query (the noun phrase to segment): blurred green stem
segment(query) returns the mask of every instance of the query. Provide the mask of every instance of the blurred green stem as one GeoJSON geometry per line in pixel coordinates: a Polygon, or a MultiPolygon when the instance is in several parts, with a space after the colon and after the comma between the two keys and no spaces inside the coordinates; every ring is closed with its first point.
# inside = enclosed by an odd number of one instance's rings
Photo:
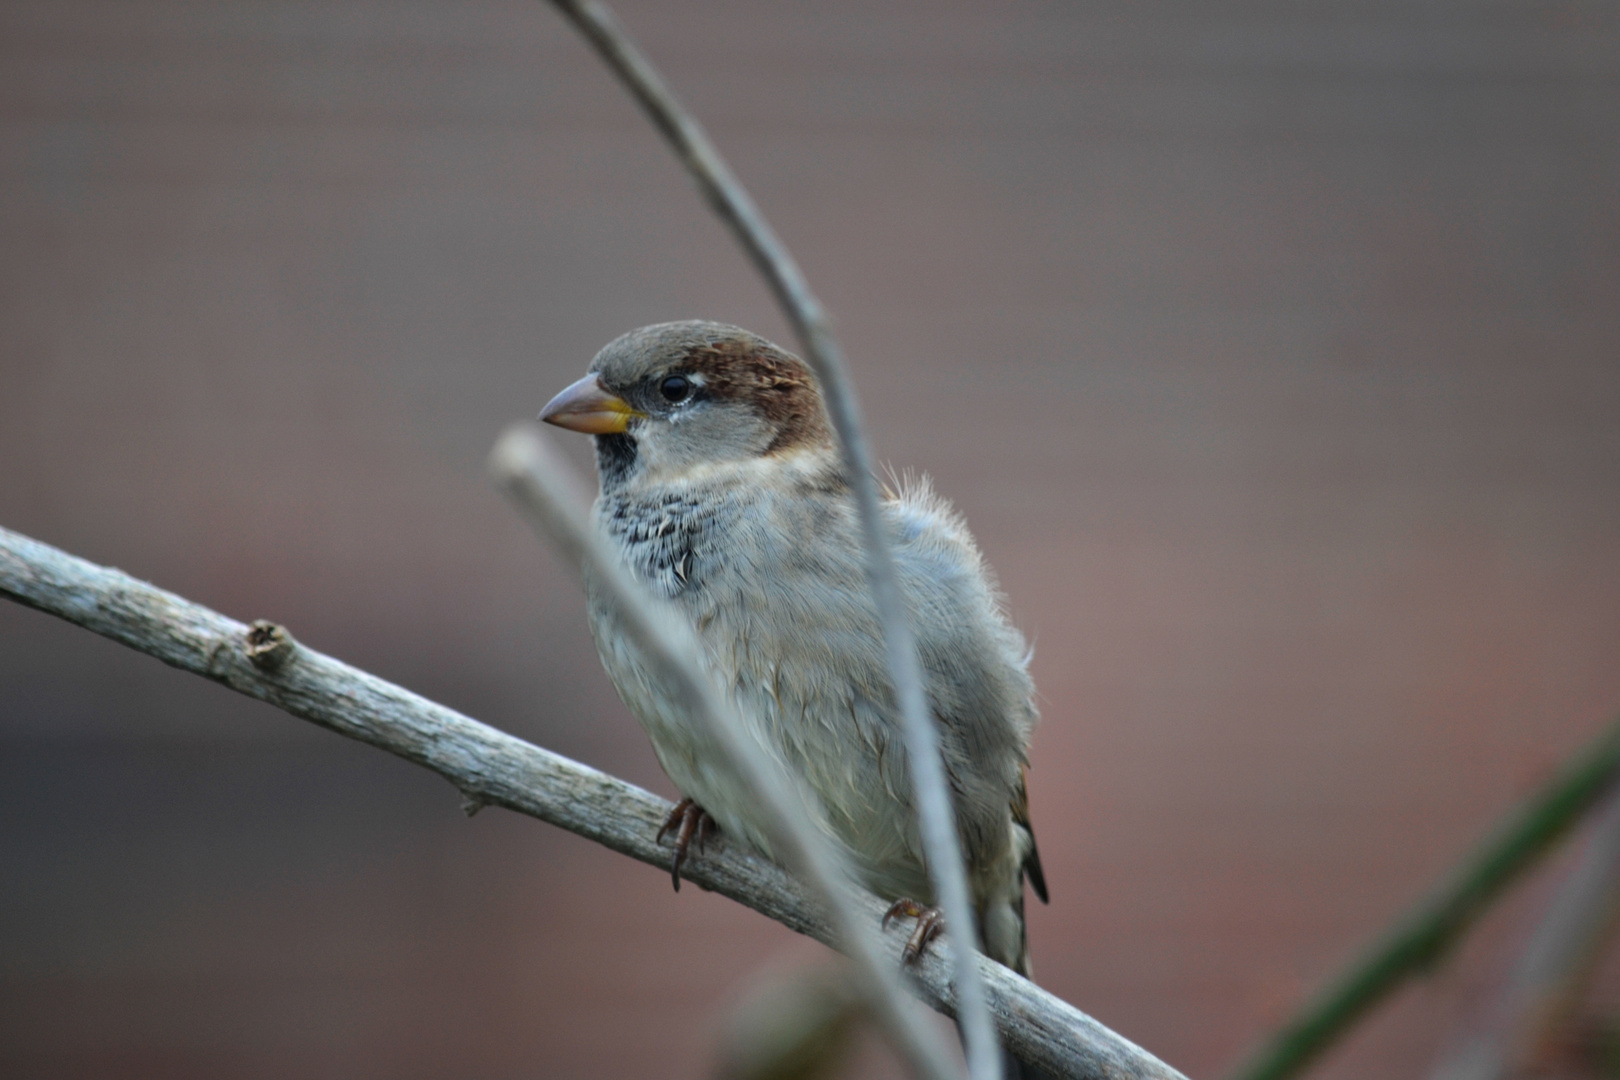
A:
{"type": "Polygon", "coordinates": [[[1406,915],[1339,978],[1307,1004],[1227,1080],[1282,1080],[1302,1070],[1408,976],[1432,967],[1515,878],[1551,851],[1558,841],[1608,790],[1620,769],[1620,726],[1618,722],[1570,761],[1558,774],[1520,807],[1455,871],[1448,881],[1406,915]]]}

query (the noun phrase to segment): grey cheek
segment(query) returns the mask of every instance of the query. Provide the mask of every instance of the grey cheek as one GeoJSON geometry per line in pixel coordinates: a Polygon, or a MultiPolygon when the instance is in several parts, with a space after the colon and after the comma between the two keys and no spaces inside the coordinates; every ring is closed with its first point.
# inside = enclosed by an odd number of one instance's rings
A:
{"type": "Polygon", "coordinates": [[[708,412],[707,403],[698,399],[694,390],[693,394],[673,407],[671,417],[672,423],[698,416],[708,412]]]}

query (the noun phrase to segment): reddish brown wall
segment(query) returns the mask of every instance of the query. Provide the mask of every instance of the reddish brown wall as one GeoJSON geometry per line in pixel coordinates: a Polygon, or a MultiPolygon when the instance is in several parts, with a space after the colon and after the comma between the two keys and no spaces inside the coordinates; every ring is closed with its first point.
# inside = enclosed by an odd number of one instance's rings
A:
{"type": "MultiPolygon", "coordinates": [[[[1620,706],[1620,22],[1606,5],[1333,4],[1331,19],[1288,4],[1092,5],[628,5],[622,13],[727,149],[839,318],[884,458],[934,475],[975,527],[1036,650],[1045,713],[1030,793],[1055,903],[1032,914],[1037,972],[1049,987],[1198,1076],[1210,1076],[1422,890],[1499,814],[1620,706]]],[[[0,522],[244,617],[274,617],[309,642],[520,734],[668,792],[639,734],[598,671],[575,586],[489,489],[481,463],[497,432],[577,376],[600,343],[641,322],[705,315],[783,333],[767,297],[638,116],[545,4],[18,3],[0,6],[0,522]]],[[[0,1072],[21,1076],[702,1076],[724,1005],[774,953],[816,954],[761,918],[535,824],[491,812],[468,823],[444,783],[32,613],[0,605],[0,1072]]],[[[1537,908],[1534,886],[1453,966],[1379,1016],[1322,1075],[1417,1075],[1462,1028],[1537,908]]]]}

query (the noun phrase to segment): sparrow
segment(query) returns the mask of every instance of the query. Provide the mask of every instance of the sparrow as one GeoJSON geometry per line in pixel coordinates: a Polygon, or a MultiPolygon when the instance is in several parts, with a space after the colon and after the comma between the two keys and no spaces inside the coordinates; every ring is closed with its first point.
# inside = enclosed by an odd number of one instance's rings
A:
{"type": "MultiPolygon", "coordinates": [[[[622,335],[599,351],[585,375],[544,406],[541,421],[594,436],[600,487],[593,518],[634,574],[688,624],[713,677],[774,757],[807,784],[864,884],[894,905],[888,912],[918,919],[906,955],[913,958],[939,929],[913,798],[906,751],[867,575],[852,490],[815,376],[800,358],[741,328],[703,320],[651,325],[622,335]]],[[[1023,974],[1031,974],[1023,907],[1025,879],[1044,903],[1048,896],[1026,804],[1028,750],[1037,715],[1025,641],[1011,623],[991,573],[960,516],[924,480],[896,483],[880,507],[925,675],[927,696],[939,735],[984,954],[1023,974]]],[[[646,731],[661,765],[684,797],[659,834],[675,832],[674,886],[689,844],[712,827],[772,858],[772,843],[757,803],[721,763],[708,759],[689,722],[620,631],[615,613],[587,579],[590,626],[603,664],[618,693],[646,731]]]]}

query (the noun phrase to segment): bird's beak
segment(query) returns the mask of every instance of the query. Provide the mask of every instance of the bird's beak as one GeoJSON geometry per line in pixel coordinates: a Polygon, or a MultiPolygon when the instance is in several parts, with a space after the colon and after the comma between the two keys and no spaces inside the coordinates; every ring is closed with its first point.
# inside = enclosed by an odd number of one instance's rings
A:
{"type": "Polygon", "coordinates": [[[539,420],[573,431],[596,435],[623,433],[632,419],[645,416],[620,398],[608,392],[593,373],[575,382],[552,399],[538,415],[539,420]]]}

